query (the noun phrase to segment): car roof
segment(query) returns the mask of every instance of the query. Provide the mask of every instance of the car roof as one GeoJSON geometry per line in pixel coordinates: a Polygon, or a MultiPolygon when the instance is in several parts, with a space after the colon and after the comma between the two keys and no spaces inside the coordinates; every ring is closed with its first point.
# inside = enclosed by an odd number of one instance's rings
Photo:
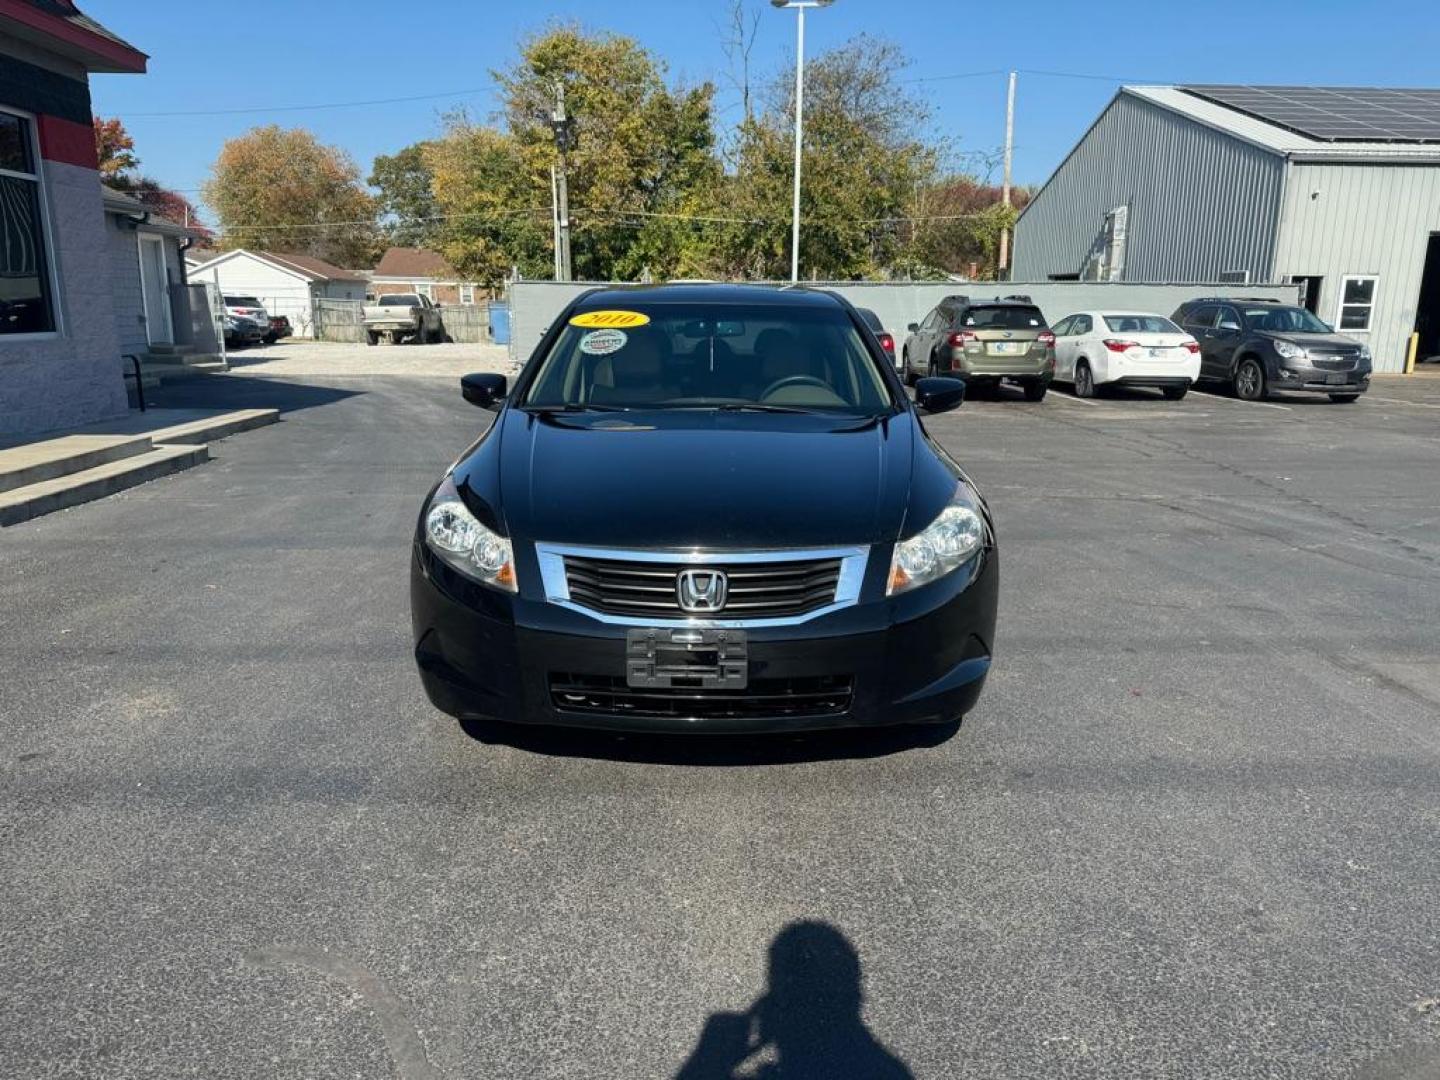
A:
{"type": "Polygon", "coordinates": [[[578,311],[602,309],[620,304],[726,303],[783,307],[843,307],[843,301],[832,292],[804,287],[722,283],[676,283],[663,285],[609,286],[596,289],[581,296],[575,304],[578,311]]]}
{"type": "Polygon", "coordinates": [[[1190,299],[1184,302],[1181,306],[1188,306],[1205,303],[1264,303],[1288,306],[1297,306],[1289,302],[1277,298],[1265,297],[1219,296],[1190,299]]]}

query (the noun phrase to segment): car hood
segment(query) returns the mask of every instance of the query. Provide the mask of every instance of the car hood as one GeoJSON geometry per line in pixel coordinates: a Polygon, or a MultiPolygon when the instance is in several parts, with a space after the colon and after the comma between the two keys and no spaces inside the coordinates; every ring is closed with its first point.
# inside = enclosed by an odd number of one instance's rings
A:
{"type": "Polygon", "coordinates": [[[1275,340],[1282,340],[1307,349],[1318,348],[1335,352],[1358,352],[1362,344],[1355,339],[1339,333],[1311,333],[1260,331],[1259,336],[1275,340]]]}
{"type": "Polygon", "coordinates": [[[904,519],[916,433],[912,414],[903,413],[874,420],[682,410],[542,417],[507,408],[498,420],[499,427],[460,468],[485,476],[484,457],[496,455],[497,510],[512,538],[624,548],[770,548],[867,544],[894,540],[904,519]]]}

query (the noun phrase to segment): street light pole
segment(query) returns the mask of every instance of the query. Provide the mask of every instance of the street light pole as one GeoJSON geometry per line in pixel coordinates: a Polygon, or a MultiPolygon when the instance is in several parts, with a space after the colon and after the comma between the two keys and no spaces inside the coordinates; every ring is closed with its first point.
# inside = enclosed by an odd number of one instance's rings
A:
{"type": "Polygon", "coordinates": [[[803,88],[805,12],[807,8],[827,7],[834,0],[770,0],[775,8],[794,8],[797,12],[797,48],[795,104],[794,171],[792,214],[791,265],[791,283],[799,283],[800,209],[803,131],[803,88]]]}

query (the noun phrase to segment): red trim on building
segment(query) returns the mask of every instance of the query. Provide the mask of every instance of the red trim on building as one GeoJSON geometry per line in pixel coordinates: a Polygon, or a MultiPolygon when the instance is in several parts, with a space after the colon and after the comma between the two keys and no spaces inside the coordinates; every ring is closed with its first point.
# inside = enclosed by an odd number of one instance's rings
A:
{"type": "Polygon", "coordinates": [[[0,0],[0,18],[12,20],[42,33],[64,44],[92,55],[108,66],[95,65],[91,69],[118,72],[145,73],[147,56],[121,42],[93,32],[64,18],[47,13],[35,7],[27,0],[0,0]]]}
{"type": "Polygon", "coordinates": [[[36,118],[42,158],[51,161],[97,169],[98,165],[94,132],[91,125],[82,124],[48,115],[40,115],[36,118]]]}

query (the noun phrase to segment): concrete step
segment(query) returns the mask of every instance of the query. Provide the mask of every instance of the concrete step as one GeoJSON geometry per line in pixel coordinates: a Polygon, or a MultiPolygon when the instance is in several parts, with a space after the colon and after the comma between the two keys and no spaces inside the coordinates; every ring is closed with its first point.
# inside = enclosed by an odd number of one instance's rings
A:
{"type": "Polygon", "coordinates": [[[143,453],[70,474],[32,484],[0,494],[0,526],[9,526],[46,514],[104,497],[159,477],[185,469],[208,460],[208,447],[200,446],[160,446],[143,453]]]}
{"type": "Polygon", "coordinates": [[[150,439],[158,445],[207,443],[240,432],[275,423],[280,416],[277,408],[240,410],[155,430],[148,433],[150,439]]]}
{"type": "Polygon", "coordinates": [[[153,449],[152,439],[146,434],[131,435],[69,435],[0,450],[0,493],[22,488],[147,453],[153,449]]]}

